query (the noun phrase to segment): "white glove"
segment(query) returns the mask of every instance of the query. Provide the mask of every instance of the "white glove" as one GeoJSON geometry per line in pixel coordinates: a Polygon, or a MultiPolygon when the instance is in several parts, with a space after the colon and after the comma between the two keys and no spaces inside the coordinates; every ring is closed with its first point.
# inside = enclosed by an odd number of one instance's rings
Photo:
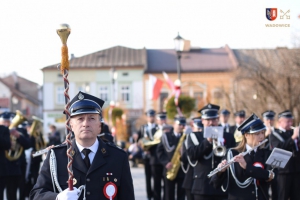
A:
{"type": "Polygon", "coordinates": [[[70,189],[68,188],[58,194],[56,200],[76,200],[78,199],[81,192],[80,191],[80,190],[75,187],[74,186],[72,191],[68,190],[70,189]]]}

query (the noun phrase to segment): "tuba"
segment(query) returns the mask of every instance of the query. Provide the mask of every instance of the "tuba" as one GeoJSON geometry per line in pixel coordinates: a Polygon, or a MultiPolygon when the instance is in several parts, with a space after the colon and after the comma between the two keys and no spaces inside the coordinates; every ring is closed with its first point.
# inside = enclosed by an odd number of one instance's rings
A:
{"type": "MultiPolygon", "coordinates": [[[[17,138],[14,136],[10,135],[11,145],[11,146],[10,150],[6,150],[5,153],[6,158],[10,161],[14,161],[18,159],[21,155],[23,151],[23,147],[17,142],[17,138]]],[[[18,125],[23,123],[24,121],[28,121],[27,120],[19,110],[16,110],[16,114],[12,121],[10,126],[9,127],[10,131],[11,129],[15,129],[18,125]]],[[[21,134],[20,131],[19,133],[21,134]]]]}
{"type": "Polygon", "coordinates": [[[180,152],[179,152],[185,140],[187,134],[189,134],[193,131],[192,130],[191,128],[187,128],[180,138],[180,139],[173,155],[172,160],[171,158],[172,168],[168,170],[167,171],[166,175],[167,179],[171,180],[171,181],[175,179],[177,175],[179,169],[181,165],[180,162],[180,156],[181,158],[180,152]]]}
{"type": "Polygon", "coordinates": [[[42,134],[41,130],[41,126],[43,122],[43,120],[35,116],[32,116],[33,122],[32,124],[29,132],[30,136],[34,137],[35,139],[35,150],[38,151],[45,148],[46,146],[45,141],[42,134]]]}
{"type": "Polygon", "coordinates": [[[155,133],[153,137],[153,140],[151,140],[147,137],[145,138],[144,136],[141,140],[141,145],[144,151],[148,151],[151,147],[160,143],[161,142],[161,138],[163,133],[161,129],[158,129],[155,133]]]}

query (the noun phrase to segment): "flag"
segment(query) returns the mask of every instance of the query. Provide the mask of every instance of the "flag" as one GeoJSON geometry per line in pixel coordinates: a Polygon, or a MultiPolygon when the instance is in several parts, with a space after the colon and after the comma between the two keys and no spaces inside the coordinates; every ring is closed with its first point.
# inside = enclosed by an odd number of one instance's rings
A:
{"type": "Polygon", "coordinates": [[[172,80],[168,77],[167,73],[163,72],[163,75],[167,84],[171,91],[172,95],[171,95],[172,97],[175,93],[175,86],[172,80]]]}
{"type": "Polygon", "coordinates": [[[162,88],[163,84],[163,81],[152,75],[149,75],[149,83],[150,99],[152,100],[156,100],[160,96],[160,92],[162,88]]]}

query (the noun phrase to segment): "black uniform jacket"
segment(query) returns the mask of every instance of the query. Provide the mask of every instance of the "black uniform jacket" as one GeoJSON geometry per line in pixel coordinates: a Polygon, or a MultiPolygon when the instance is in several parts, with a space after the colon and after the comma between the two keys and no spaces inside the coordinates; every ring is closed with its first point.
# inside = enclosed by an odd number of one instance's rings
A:
{"type": "MultiPolygon", "coordinates": [[[[151,130],[151,134],[148,129],[148,124],[146,124],[142,126],[139,132],[139,138],[141,138],[145,137],[145,134],[151,140],[155,134],[159,129],[158,125],[156,123],[155,125],[151,130]]],[[[153,146],[149,148],[149,154],[146,154],[146,155],[145,159],[149,159],[150,166],[151,165],[160,165],[160,161],[159,161],[156,153],[157,145],[153,145],[153,146]]]]}
{"type": "Polygon", "coordinates": [[[9,130],[6,126],[0,125],[0,177],[7,176],[7,171],[8,169],[6,165],[7,165],[6,161],[8,160],[5,157],[5,151],[10,149],[11,145],[10,138],[10,134],[9,130]]]}
{"type": "MultiPolygon", "coordinates": [[[[0,176],[19,176],[24,175],[22,171],[25,171],[21,169],[25,167],[26,167],[26,162],[24,150],[30,148],[31,146],[30,140],[27,132],[25,129],[21,129],[17,128],[17,131],[21,132],[20,138],[19,136],[16,141],[23,147],[23,151],[20,157],[17,159],[13,161],[9,161],[6,157],[5,155],[5,151],[1,151],[0,160],[1,165],[0,168],[0,176]]],[[[8,130],[8,134],[9,142],[10,144],[10,134],[9,130],[6,127],[6,130],[8,130]]],[[[5,129],[4,128],[1,128],[0,133],[1,136],[1,132],[5,129]]],[[[5,134],[4,134],[7,138],[7,133],[5,134]]]]}
{"type": "Polygon", "coordinates": [[[271,148],[275,148],[275,147],[283,149],[289,151],[293,152],[293,154],[284,169],[279,169],[278,172],[280,174],[295,173],[299,173],[300,171],[300,151],[299,140],[298,143],[298,148],[299,150],[297,152],[296,146],[294,141],[291,137],[293,134],[293,130],[287,131],[285,132],[281,130],[277,129],[275,129],[275,132],[279,134],[282,138],[284,140],[283,142],[278,139],[273,133],[270,136],[270,144],[271,148]]]}
{"type": "MultiPolygon", "coordinates": [[[[267,167],[265,163],[270,153],[270,151],[266,149],[258,149],[254,156],[253,160],[249,154],[244,156],[245,162],[246,160],[247,165],[246,169],[241,168],[238,162],[233,164],[235,169],[235,175],[240,182],[244,182],[247,178],[252,177],[256,179],[260,183],[257,183],[258,187],[257,194],[258,192],[258,200],[268,200],[268,182],[265,182],[268,180],[269,174],[267,167]],[[264,168],[252,166],[256,162],[261,163],[264,167],[264,168]]],[[[229,172],[228,195],[228,200],[255,200],[256,198],[255,188],[254,181],[246,188],[242,188],[238,187],[229,168],[229,172]]],[[[211,182],[215,188],[221,188],[221,184],[225,189],[227,186],[227,178],[228,172],[226,171],[220,174],[216,174],[211,178],[211,182]]],[[[233,157],[240,153],[237,151],[232,149],[233,157]]],[[[227,155],[223,158],[226,159],[227,155]]]]}
{"type": "MultiPolygon", "coordinates": [[[[188,140],[190,136],[190,134],[189,133],[186,137],[186,140],[183,145],[181,158],[180,159],[183,164],[184,164],[185,170],[187,170],[186,174],[185,175],[184,181],[182,185],[183,188],[186,189],[190,190],[192,189],[193,181],[193,175],[194,169],[190,164],[187,157],[188,156],[187,154],[188,144],[188,140]]],[[[197,132],[193,132],[196,134],[197,134],[197,132]]]]}
{"type": "Polygon", "coordinates": [[[237,126],[235,125],[231,126],[229,128],[229,133],[234,134],[237,128],[237,126]]]}
{"type": "MultiPolygon", "coordinates": [[[[166,175],[167,170],[165,167],[167,164],[168,163],[171,161],[177,146],[180,139],[180,137],[176,137],[174,133],[175,132],[165,132],[164,134],[166,135],[167,141],[170,147],[174,146],[175,147],[173,151],[169,152],[167,152],[163,142],[164,139],[162,137],[161,143],[158,144],[157,149],[157,155],[160,162],[163,165],[164,169],[164,175],[166,175]]],[[[182,178],[184,177],[184,173],[181,168],[180,166],[176,177],[178,178],[182,178]]],[[[178,160],[178,164],[180,165],[180,160],[178,160]]]]}
{"type": "MultiPolygon", "coordinates": [[[[221,161],[222,157],[218,157],[212,154],[214,161],[214,165],[212,165],[212,157],[205,159],[205,156],[209,156],[213,150],[213,145],[208,142],[206,138],[203,138],[203,132],[199,132],[195,134],[199,143],[200,144],[196,146],[189,137],[188,142],[189,146],[188,150],[188,154],[193,163],[196,161],[198,161],[197,165],[194,167],[193,180],[192,194],[209,195],[222,195],[227,196],[227,194],[223,192],[220,188],[216,189],[211,185],[209,183],[209,179],[207,176],[221,161]]],[[[225,145],[227,149],[235,147],[235,141],[233,135],[229,133],[224,132],[225,145]]]]}
{"type": "MultiPolygon", "coordinates": [[[[99,138],[99,146],[94,159],[89,170],[87,168],[83,160],[74,140],[72,142],[74,152],[73,159],[73,165],[72,165],[74,177],[78,182],[73,186],[79,188],[82,185],[86,185],[86,200],[104,200],[108,199],[104,195],[103,191],[104,185],[108,182],[113,182],[117,187],[117,194],[114,200],[135,200],[134,194],[133,185],[127,154],[122,150],[110,143],[105,143],[99,138]],[[113,173],[110,175],[106,173],[113,173]]],[[[46,160],[45,160],[36,184],[30,194],[30,200],[56,200],[57,193],[53,192],[53,188],[51,179],[49,161],[50,153],[48,153],[46,160]]],[[[68,179],[67,164],[68,163],[66,153],[67,148],[65,144],[61,146],[53,149],[55,153],[57,162],[57,173],[58,181],[63,191],[68,187],[67,182],[68,179]]],[[[83,200],[83,192],[79,199],[83,200]]]]}

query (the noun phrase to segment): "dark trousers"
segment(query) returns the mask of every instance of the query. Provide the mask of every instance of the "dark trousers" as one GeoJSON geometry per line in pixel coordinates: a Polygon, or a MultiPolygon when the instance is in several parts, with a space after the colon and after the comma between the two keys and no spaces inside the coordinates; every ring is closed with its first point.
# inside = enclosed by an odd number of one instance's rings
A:
{"type": "Polygon", "coordinates": [[[144,165],[145,173],[146,181],[146,185],[147,197],[148,199],[153,198],[153,191],[151,185],[151,179],[152,175],[151,170],[151,166],[149,162],[150,162],[149,159],[144,159],[144,165]]]}
{"type": "Polygon", "coordinates": [[[186,193],[187,200],[194,200],[194,196],[195,195],[191,194],[191,189],[185,189],[185,193],[186,193]]]}
{"type": "Polygon", "coordinates": [[[274,179],[271,181],[271,185],[270,185],[272,193],[271,198],[273,200],[279,200],[278,197],[278,188],[277,183],[278,171],[277,173],[276,169],[274,169],[275,174],[276,174],[274,179]]]}
{"type": "Polygon", "coordinates": [[[278,199],[281,200],[286,200],[290,199],[291,200],[299,200],[300,198],[300,173],[292,173],[288,174],[278,174],[277,180],[278,192],[278,199]]]}
{"type": "Polygon", "coordinates": [[[7,177],[6,178],[6,188],[7,200],[17,200],[17,189],[19,182],[21,178],[21,176],[9,176],[7,177]]]}
{"type": "Polygon", "coordinates": [[[221,195],[194,195],[194,200],[224,200],[227,198],[221,195]]]}
{"type": "Polygon", "coordinates": [[[166,200],[175,200],[175,187],[176,187],[177,193],[176,197],[177,196],[176,200],[185,200],[185,189],[182,188],[183,180],[184,182],[184,177],[176,177],[174,180],[170,181],[169,179],[165,178],[165,194],[166,200]],[[177,185],[177,187],[175,186],[177,185]]]}
{"type": "Polygon", "coordinates": [[[154,187],[153,194],[154,200],[161,200],[162,198],[161,199],[162,184],[161,184],[163,179],[164,182],[163,173],[163,165],[151,165],[151,169],[153,177],[154,183],[154,187]]]}
{"type": "Polygon", "coordinates": [[[0,200],[1,200],[5,199],[3,198],[4,196],[4,191],[6,183],[6,178],[2,177],[0,177],[0,200]]]}
{"type": "Polygon", "coordinates": [[[19,190],[19,200],[25,200],[25,187],[26,183],[25,179],[26,173],[26,165],[22,165],[21,168],[21,172],[22,174],[19,180],[18,186],[19,190]]]}

